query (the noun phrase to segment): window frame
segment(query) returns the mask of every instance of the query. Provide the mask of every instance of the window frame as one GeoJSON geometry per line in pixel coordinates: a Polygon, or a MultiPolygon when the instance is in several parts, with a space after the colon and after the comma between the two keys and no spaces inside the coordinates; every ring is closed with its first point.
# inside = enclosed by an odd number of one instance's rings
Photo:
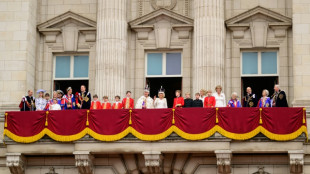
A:
{"type": "Polygon", "coordinates": [[[146,52],[145,55],[145,76],[146,78],[159,77],[183,77],[183,56],[182,51],[164,51],[166,52],[158,51],[149,51],[151,52],[146,52]],[[181,74],[179,75],[166,75],[166,67],[167,53],[180,53],[181,55],[181,74]],[[148,66],[148,54],[151,53],[162,53],[162,75],[149,75],[147,74],[148,66]]]}
{"type": "MultiPolygon", "coordinates": [[[[88,56],[88,61],[89,59],[89,55],[87,54],[60,54],[58,55],[54,55],[53,58],[53,81],[58,80],[89,80],[89,69],[90,71],[89,66],[88,68],[88,77],[81,77],[75,78],[74,75],[74,57],[77,56],[88,56]],[[70,56],[70,77],[68,78],[56,78],[56,57],[58,56],[70,56]]],[[[91,64],[90,63],[90,62],[89,60],[88,66],[91,64]]]]}
{"type": "Polygon", "coordinates": [[[248,50],[244,51],[241,51],[240,58],[240,73],[241,77],[256,77],[265,76],[267,77],[279,76],[279,51],[277,50],[259,50],[261,51],[255,50],[248,50]],[[265,52],[276,52],[277,54],[277,73],[275,74],[262,74],[262,53],[265,52]],[[243,74],[243,53],[245,53],[246,52],[257,52],[258,58],[258,73],[256,74],[243,74]]]}

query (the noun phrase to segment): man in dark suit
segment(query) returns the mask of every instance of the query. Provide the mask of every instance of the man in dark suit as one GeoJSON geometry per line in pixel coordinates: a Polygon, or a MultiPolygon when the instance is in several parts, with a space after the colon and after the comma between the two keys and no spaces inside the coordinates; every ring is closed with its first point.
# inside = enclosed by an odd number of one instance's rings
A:
{"type": "Polygon", "coordinates": [[[274,87],[274,90],[275,92],[272,97],[271,97],[273,101],[272,102],[272,106],[275,107],[288,107],[287,99],[286,97],[286,93],[280,89],[280,87],[277,83],[274,87]]]}

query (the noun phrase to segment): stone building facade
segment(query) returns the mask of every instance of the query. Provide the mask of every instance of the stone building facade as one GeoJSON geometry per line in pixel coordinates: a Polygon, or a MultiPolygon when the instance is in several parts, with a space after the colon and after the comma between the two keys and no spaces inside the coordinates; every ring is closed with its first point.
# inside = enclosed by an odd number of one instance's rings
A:
{"type": "MultiPolygon", "coordinates": [[[[262,88],[271,89],[275,83],[279,83],[282,89],[287,93],[290,106],[301,106],[310,108],[310,67],[310,1],[306,0],[37,0],[0,0],[0,96],[0,111],[17,110],[21,97],[29,90],[45,89],[50,93],[56,89],[63,89],[73,84],[75,88],[86,83],[91,94],[106,95],[112,98],[116,95],[124,96],[127,90],[132,90],[135,100],[141,95],[146,84],[158,90],[158,83],[162,81],[166,89],[181,89],[185,92],[195,93],[202,89],[213,89],[217,85],[222,85],[227,98],[234,90],[242,97],[246,86],[253,86],[258,94],[262,88]]],[[[304,173],[310,173],[309,146],[304,137],[290,142],[274,142],[262,137],[257,137],[250,141],[243,142],[230,140],[217,135],[210,139],[197,142],[188,142],[172,135],[169,139],[158,142],[143,142],[130,137],[114,143],[102,143],[87,137],[74,143],[58,143],[48,139],[32,144],[19,144],[9,141],[0,148],[0,173],[17,173],[34,174],[49,173],[50,167],[54,167],[57,174],[79,173],[155,173],[161,171],[166,174],[173,173],[224,173],[228,171],[235,174],[269,173],[274,174],[298,173],[298,169],[303,168],[304,173]]]]}

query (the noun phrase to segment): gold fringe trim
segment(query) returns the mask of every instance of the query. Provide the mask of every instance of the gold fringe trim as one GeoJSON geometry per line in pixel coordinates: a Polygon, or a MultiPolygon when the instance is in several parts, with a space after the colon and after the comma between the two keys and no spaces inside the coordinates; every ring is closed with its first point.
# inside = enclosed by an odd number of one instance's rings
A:
{"type": "Polygon", "coordinates": [[[88,127],[89,126],[89,122],[88,117],[90,111],[88,109],[87,112],[87,117],[86,126],[88,127]]]}
{"type": "Polygon", "coordinates": [[[174,126],[175,122],[175,109],[172,109],[173,115],[172,123],[174,126]]]}
{"type": "Polygon", "coordinates": [[[216,108],[216,124],[220,123],[219,122],[218,115],[218,108],[216,108]]]}
{"type": "Polygon", "coordinates": [[[47,128],[48,124],[48,117],[49,111],[46,111],[46,118],[45,125],[47,128]]]}
{"type": "Polygon", "coordinates": [[[306,122],[305,114],[306,110],[306,108],[303,108],[303,124],[307,123],[306,122]]]}
{"type": "Polygon", "coordinates": [[[225,130],[219,126],[216,126],[216,128],[217,132],[226,137],[231,139],[238,140],[245,140],[250,139],[257,135],[259,132],[260,134],[260,127],[262,126],[258,126],[257,128],[250,132],[243,134],[232,133],[225,130]]]}
{"type": "Polygon", "coordinates": [[[132,114],[132,110],[129,110],[130,117],[129,120],[129,125],[132,125],[132,121],[131,118],[132,114]]]}
{"type": "Polygon", "coordinates": [[[69,142],[78,140],[82,138],[87,134],[87,129],[89,128],[85,128],[85,129],[78,133],[74,135],[65,135],[67,136],[62,135],[58,135],[54,133],[48,129],[46,129],[46,135],[47,135],[51,138],[56,141],[63,142],[69,142]]]}
{"type": "Polygon", "coordinates": [[[218,126],[217,125],[215,126],[211,129],[210,130],[203,133],[197,134],[190,134],[183,131],[177,127],[175,126],[173,126],[174,132],[183,138],[189,140],[199,140],[208,138],[214,134],[216,131],[217,133],[217,128],[218,126]]]}
{"type": "Polygon", "coordinates": [[[262,108],[259,109],[260,113],[260,117],[259,124],[262,125],[263,124],[262,117],[262,108]]]}
{"type": "Polygon", "coordinates": [[[307,139],[308,139],[308,135],[307,128],[306,126],[302,126],[296,131],[292,133],[288,134],[275,134],[270,132],[266,129],[260,126],[261,131],[260,132],[262,133],[267,137],[272,140],[281,141],[287,141],[295,139],[303,133],[305,133],[307,139]]]}
{"type": "Polygon", "coordinates": [[[16,135],[8,130],[6,129],[4,129],[4,135],[8,137],[16,142],[21,143],[31,143],[35,142],[39,140],[44,136],[46,132],[46,128],[44,128],[41,132],[36,135],[28,137],[24,137],[16,135]]]}
{"type": "Polygon", "coordinates": [[[130,133],[131,127],[126,128],[123,132],[122,132],[118,134],[112,135],[102,135],[95,132],[89,128],[86,128],[88,134],[94,138],[95,139],[101,141],[116,141],[121,139],[128,135],[130,133]]]}
{"type": "Polygon", "coordinates": [[[7,128],[7,119],[8,113],[5,113],[5,122],[4,127],[7,128]]]}
{"type": "Polygon", "coordinates": [[[170,128],[163,132],[162,133],[153,135],[143,134],[135,130],[134,128],[130,127],[129,126],[130,130],[130,134],[131,133],[136,137],[141,140],[148,141],[156,141],[164,139],[170,135],[174,130],[174,127],[176,126],[171,126],[170,128]]]}

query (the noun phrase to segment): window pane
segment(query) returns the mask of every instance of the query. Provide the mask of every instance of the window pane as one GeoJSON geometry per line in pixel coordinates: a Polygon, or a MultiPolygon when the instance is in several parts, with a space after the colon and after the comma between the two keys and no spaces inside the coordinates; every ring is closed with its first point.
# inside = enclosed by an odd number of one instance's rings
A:
{"type": "Polygon", "coordinates": [[[262,74],[277,74],[277,52],[262,52],[262,74]]]}
{"type": "Polygon", "coordinates": [[[147,58],[147,75],[162,75],[162,53],[148,53],[147,58]]]}
{"type": "Polygon", "coordinates": [[[167,53],[166,56],[166,75],[181,75],[181,53],[167,53]]]}
{"type": "Polygon", "coordinates": [[[55,74],[55,78],[70,78],[70,56],[56,56],[55,74]]]}
{"type": "Polygon", "coordinates": [[[242,55],[242,74],[258,74],[258,53],[256,52],[243,52],[242,55]]]}
{"type": "Polygon", "coordinates": [[[86,77],[86,78],[88,77],[89,61],[89,57],[87,56],[74,56],[74,77],[77,78],[82,78],[86,77]]]}

